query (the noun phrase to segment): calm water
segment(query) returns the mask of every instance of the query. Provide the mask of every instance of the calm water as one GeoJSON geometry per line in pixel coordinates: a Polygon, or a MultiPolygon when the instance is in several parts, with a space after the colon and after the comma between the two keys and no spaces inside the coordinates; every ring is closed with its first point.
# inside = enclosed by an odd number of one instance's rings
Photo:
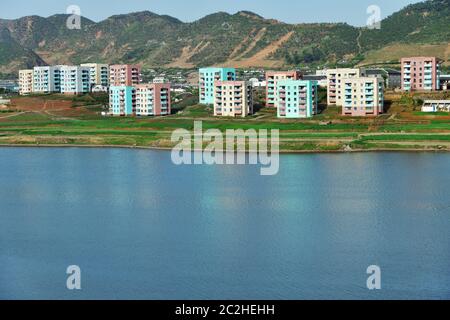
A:
{"type": "Polygon", "coordinates": [[[427,298],[450,299],[450,154],[387,153],[319,155],[282,155],[279,175],[262,178],[257,166],[173,166],[168,152],[109,149],[39,149],[1,148],[0,153],[0,299],[342,299],[408,299],[427,298]],[[66,267],[79,264],[82,271],[82,290],[75,292],[66,289],[66,267]],[[369,265],[379,265],[382,270],[382,290],[375,292],[366,289],[366,270],[369,265]]]}

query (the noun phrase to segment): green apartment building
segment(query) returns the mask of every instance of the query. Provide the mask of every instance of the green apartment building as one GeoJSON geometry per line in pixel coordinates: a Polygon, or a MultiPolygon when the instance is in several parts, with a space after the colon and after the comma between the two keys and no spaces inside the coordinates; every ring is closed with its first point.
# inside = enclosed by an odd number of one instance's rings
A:
{"type": "Polygon", "coordinates": [[[276,101],[275,97],[276,93],[277,82],[283,80],[298,80],[302,79],[302,73],[299,71],[267,71],[266,74],[266,106],[270,108],[271,107],[276,107],[277,109],[276,101]]]}
{"type": "Polygon", "coordinates": [[[277,112],[278,118],[309,118],[317,113],[318,99],[318,85],[317,81],[301,80],[279,80],[277,83],[275,95],[275,103],[277,106],[277,112]]]}

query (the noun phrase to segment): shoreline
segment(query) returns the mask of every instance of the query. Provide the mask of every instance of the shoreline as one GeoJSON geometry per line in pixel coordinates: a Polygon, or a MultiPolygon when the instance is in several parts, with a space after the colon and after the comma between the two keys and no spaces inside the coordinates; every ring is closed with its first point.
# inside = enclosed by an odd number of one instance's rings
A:
{"type": "MultiPolygon", "coordinates": [[[[280,150],[279,154],[340,154],[363,153],[391,152],[408,153],[449,153],[450,149],[444,149],[440,150],[434,149],[421,149],[413,148],[409,149],[383,148],[375,148],[371,149],[363,149],[341,150],[280,150]]],[[[151,147],[141,146],[119,145],[94,145],[72,144],[0,144],[0,148],[77,148],[96,149],[94,148],[103,149],[133,149],[142,150],[165,151],[170,151],[173,149],[169,147],[151,147]]],[[[204,150],[193,149],[192,152],[198,152],[204,150]]],[[[222,152],[226,152],[223,149],[222,152]]]]}

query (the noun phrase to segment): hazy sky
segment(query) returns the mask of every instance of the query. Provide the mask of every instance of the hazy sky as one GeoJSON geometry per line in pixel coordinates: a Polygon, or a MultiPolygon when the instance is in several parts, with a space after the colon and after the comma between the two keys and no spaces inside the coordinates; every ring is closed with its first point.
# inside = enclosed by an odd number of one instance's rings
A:
{"type": "Polygon", "coordinates": [[[58,13],[64,13],[69,5],[79,5],[82,15],[95,21],[104,19],[111,15],[146,10],[161,14],[167,14],[175,17],[183,21],[193,21],[211,13],[222,11],[233,13],[240,10],[252,11],[267,18],[272,18],[291,23],[314,22],[344,22],[360,26],[366,23],[368,16],[366,12],[369,5],[376,5],[380,7],[382,17],[387,16],[409,4],[419,2],[418,0],[67,0],[3,0],[0,12],[0,18],[12,19],[27,15],[38,15],[46,17],[58,13]]]}

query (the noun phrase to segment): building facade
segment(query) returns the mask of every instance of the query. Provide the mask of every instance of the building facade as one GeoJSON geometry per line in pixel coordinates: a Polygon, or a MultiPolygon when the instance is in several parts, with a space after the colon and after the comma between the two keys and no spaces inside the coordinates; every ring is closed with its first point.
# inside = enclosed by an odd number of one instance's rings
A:
{"type": "Polygon", "coordinates": [[[127,116],[135,114],[136,98],[136,91],[134,87],[130,86],[111,86],[109,96],[109,111],[110,115],[119,116],[127,116]]]}
{"type": "Polygon", "coordinates": [[[109,79],[109,86],[132,86],[139,85],[142,81],[141,76],[141,67],[137,65],[111,65],[109,69],[110,70],[109,79]]]}
{"type": "Polygon", "coordinates": [[[73,66],[60,66],[60,92],[64,94],[84,94],[89,92],[91,87],[90,78],[90,74],[91,70],[89,67],[73,66]]]}
{"type": "Polygon", "coordinates": [[[365,76],[365,69],[357,69],[343,68],[341,69],[329,69],[326,71],[327,79],[327,98],[328,96],[327,105],[335,105],[342,106],[344,101],[343,82],[344,79],[350,79],[357,78],[365,76]]]}
{"type": "Polygon", "coordinates": [[[31,69],[27,70],[20,70],[19,73],[19,93],[20,95],[24,95],[31,94],[33,91],[33,71],[34,70],[31,69]]]}
{"type": "Polygon", "coordinates": [[[309,118],[316,114],[318,109],[318,84],[316,81],[302,80],[277,80],[275,98],[277,107],[277,114],[279,118],[309,118]]]}
{"type": "Polygon", "coordinates": [[[61,87],[60,70],[61,66],[41,66],[37,67],[34,67],[33,72],[33,93],[44,93],[61,92],[61,87]]]}
{"type": "Polygon", "coordinates": [[[400,88],[401,88],[401,71],[396,70],[391,68],[372,68],[370,69],[366,69],[366,76],[373,77],[382,77],[385,81],[385,88],[393,89],[400,88]]]}
{"type": "Polygon", "coordinates": [[[361,77],[359,78],[351,78],[343,79],[342,88],[343,88],[344,102],[342,108],[342,115],[349,116],[376,116],[384,112],[384,79],[380,77],[361,77]]]}
{"type": "Polygon", "coordinates": [[[401,58],[402,78],[402,91],[434,91],[440,89],[440,64],[441,60],[435,57],[410,57],[410,58],[401,58]]]}
{"type": "Polygon", "coordinates": [[[216,81],[214,89],[214,116],[241,117],[245,117],[248,115],[253,113],[253,99],[252,86],[250,82],[242,81],[216,81]]]}
{"type": "Polygon", "coordinates": [[[143,84],[136,86],[136,116],[162,116],[171,114],[171,106],[170,83],[153,83],[151,84],[143,84]]]}
{"type": "Polygon", "coordinates": [[[302,75],[300,71],[270,71],[266,73],[266,107],[277,107],[276,102],[276,87],[277,81],[282,80],[298,80],[302,79],[302,75]]]}
{"type": "Polygon", "coordinates": [[[236,70],[233,68],[203,68],[199,70],[199,104],[214,104],[215,101],[214,96],[215,81],[236,81],[236,70]]]}
{"type": "Polygon", "coordinates": [[[105,64],[92,63],[89,63],[85,64],[81,64],[81,67],[86,67],[90,68],[90,79],[91,87],[97,86],[101,86],[108,87],[109,85],[109,65],[105,64]]]}

